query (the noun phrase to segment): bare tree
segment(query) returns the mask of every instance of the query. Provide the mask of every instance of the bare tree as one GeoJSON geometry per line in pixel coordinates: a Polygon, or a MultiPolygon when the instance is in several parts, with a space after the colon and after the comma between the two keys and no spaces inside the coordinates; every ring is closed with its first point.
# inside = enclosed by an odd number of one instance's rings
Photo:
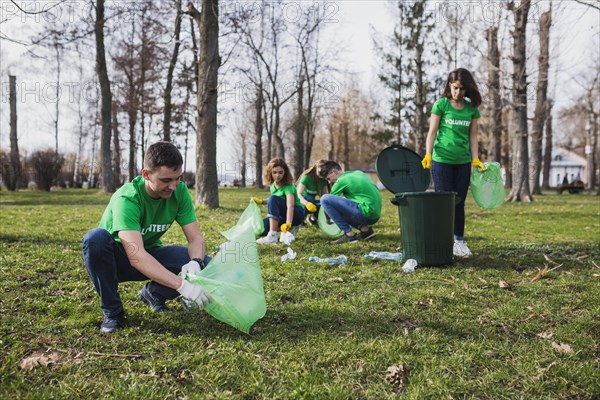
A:
{"type": "Polygon", "coordinates": [[[171,141],[171,126],[172,104],[171,97],[172,93],[174,70],[176,65],[180,46],[180,39],[181,25],[183,13],[181,0],[175,0],[176,10],[177,10],[174,31],[174,46],[168,69],[166,86],[163,97],[164,106],[163,115],[163,141],[171,141]]]}
{"type": "Polygon", "coordinates": [[[546,109],[545,114],[546,118],[545,125],[545,134],[543,159],[542,178],[542,189],[549,189],[550,175],[550,168],[552,161],[553,136],[552,125],[552,117],[553,99],[546,99],[546,109]]]}
{"type": "Polygon", "coordinates": [[[10,178],[5,183],[7,186],[8,190],[13,191],[20,188],[21,177],[22,171],[18,145],[17,124],[17,106],[16,83],[16,76],[9,75],[9,92],[10,114],[10,145],[11,149],[9,162],[7,166],[8,170],[6,175],[10,178]]]}
{"type": "Polygon", "coordinates": [[[528,128],[527,123],[527,85],[526,62],[526,28],[529,10],[531,5],[531,0],[523,0],[517,6],[513,2],[509,3],[509,8],[513,13],[515,22],[513,34],[513,87],[512,91],[513,103],[513,121],[514,133],[513,138],[514,142],[513,161],[513,187],[506,200],[511,201],[533,201],[530,191],[529,180],[528,128]]]}
{"type": "Polygon", "coordinates": [[[219,0],[203,0],[201,13],[194,7],[192,3],[188,3],[188,12],[192,16],[199,26],[200,48],[197,94],[197,135],[196,154],[197,158],[196,169],[196,204],[205,204],[210,208],[219,208],[218,181],[216,159],[217,107],[218,70],[221,62],[219,51],[218,37],[219,33],[218,14],[219,0]]]}
{"type": "Polygon", "coordinates": [[[113,146],[112,150],[113,162],[113,168],[115,179],[116,186],[120,186],[122,182],[121,181],[121,160],[120,137],[119,133],[118,112],[118,104],[115,102],[113,102],[112,117],[112,126],[113,138],[112,142],[113,146]]]}
{"type": "Polygon", "coordinates": [[[531,183],[532,194],[541,194],[540,179],[542,164],[542,149],[543,129],[546,121],[547,101],[548,76],[549,64],[549,44],[550,28],[552,21],[552,9],[550,4],[550,10],[542,14],[539,23],[539,33],[540,49],[538,61],[538,74],[535,111],[532,125],[531,140],[531,153],[532,161],[531,165],[532,169],[531,174],[531,183]]]}
{"type": "Polygon", "coordinates": [[[102,190],[106,193],[111,193],[115,191],[115,185],[113,172],[111,162],[111,117],[112,97],[106,62],[104,42],[104,24],[105,26],[104,0],[96,0],[95,11],[95,25],[94,29],[96,41],[96,68],[98,76],[101,94],[101,150],[100,148],[102,171],[102,190]]]}
{"type": "Polygon", "coordinates": [[[502,104],[500,94],[500,54],[498,46],[498,26],[491,26],[486,31],[486,35],[488,46],[487,58],[488,78],[489,102],[488,109],[491,115],[490,119],[491,153],[490,159],[499,163],[501,159],[502,129],[502,104]]]}
{"type": "Polygon", "coordinates": [[[262,168],[263,162],[262,158],[263,154],[262,151],[263,117],[263,101],[264,103],[262,86],[259,86],[256,91],[256,98],[254,102],[255,117],[254,120],[254,153],[255,173],[254,186],[261,189],[265,186],[262,181],[262,168]]]}

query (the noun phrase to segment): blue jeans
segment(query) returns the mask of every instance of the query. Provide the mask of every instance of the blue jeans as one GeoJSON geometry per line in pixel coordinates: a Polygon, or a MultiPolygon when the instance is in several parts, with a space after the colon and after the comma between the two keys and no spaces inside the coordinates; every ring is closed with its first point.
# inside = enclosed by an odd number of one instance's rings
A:
{"type": "MultiPolygon", "coordinates": [[[[150,279],[132,266],[122,246],[113,239],[109,232],[101,228],[96,228],[87,232],[82,241],[84,263],[89,276],[100,298],[100,307],[106,317],[113,317],[123,311],[123,305],[118,292],[118,282],[143,281],[150,279]]],[[[151,255],[162,265],[174,274],[179,274],[183,265],[190,261],[187,247],[181,246],[162,246],[145,250],[151,255]]],[[[147,288],[154,297],[162,300],[173,299],[180,295],[176,290],[151,281],[146,284],[147,288]]],[[[204,261],[207,265],[211,257],[205,257],[204,261]]]]}
{"type": "Polygon", "coordinates": [[[319,200],[316,200],[316,196],[314,196],[310,194],[305,194],[307,195],[303,195],[306,201],[313,203],[317,208],[317,212],[316,210],[317,214],[319,210],[321,205],[319,200]]]}
{"type": "Polygon", "coordinates": [[[431,168],[436,192],[456,192],[457,194],[455,209],[454,236],[456,240],[464,240],[465,211],[465,202],[470,182],[471,170],[471,164],[448,164],[432,161],[431,168]]]}
{"type": "MultiPolygon", "coordinates": [[[[270,230],[269,219],[272,218],[278,220],[280,224],[286,223],[287,213],[287,205],[285,197],[274,196],[270,196],[267,205],[268,212],[267,217],[263,219],[264,230],[262,236],[267,235],[270,230]]],[[[294,205],[294,213],[292,222],[292,226],[298,226],[303,222],[306,215],[306,209],[302,206],[294,205]]]]}
{"type": "Polygon", "coordinates": [[[321,198],[321,204],[327,214],[333,221],[344,233],[348,233],[352,231],[352,227],[359,229],[363,226],[368,225],[372,225],[378,221],[378,219],[369,219],[364,216],[361,211],[358,203],[342,197],[329,194],[324,194],[321,198]]]}

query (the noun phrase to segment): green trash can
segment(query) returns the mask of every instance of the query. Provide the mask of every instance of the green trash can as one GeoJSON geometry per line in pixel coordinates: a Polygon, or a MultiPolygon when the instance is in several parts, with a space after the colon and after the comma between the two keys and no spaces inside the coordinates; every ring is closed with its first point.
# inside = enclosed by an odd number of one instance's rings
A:
{"type": "Polygon", "coordinates": [[[431,266],[451,264],[453,260],[454,226],[454,210],[456,198],[456,192],[426,192],[431,178],[429,170],[423,169],[420,156],[416,152],[399,145],[393,145],[381,151],[377,158],[376,169],[379,178],[383,185],[396,196],[390,201],[398,206],[400,223],[401,239],[404,260],[415,259],[421,265],[427,265],[431,266]]]}

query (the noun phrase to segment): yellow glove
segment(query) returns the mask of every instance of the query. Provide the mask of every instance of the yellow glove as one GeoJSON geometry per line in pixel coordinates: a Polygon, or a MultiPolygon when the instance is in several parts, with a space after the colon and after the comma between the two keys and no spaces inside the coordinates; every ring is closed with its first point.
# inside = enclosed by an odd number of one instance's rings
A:
{"type": "Polygon", "coordinates": [[[486,168],[483,163],[478,159],[480,158],[474,158],[471,163],[474,168],[480,168],[481,172],[483,172],[487,169],[486,168]]]}
{"type": "Polygon", "coordinates": [[[431,168],[431,164],[432,156],[430,153],[427,153],[421,162],[422,165],[424,169],[429,169],[431,168]]]}
{"type": "Polygon", "coordinates": [[[281,228],[281,231],[285,233],[289,231],[292,227],[292,225],[287,223],[283,224],[282,224],[280,228],[281,228]]]}
{"type": "Polygon", "coordinates": [[[313,213],[317,211],[317,209],[316,205],[311,202],[307,202],[305,206],[308,212],[313,213]]]}
{"type": "Polygon", "coordinates": [[[252,201],[253,199],[255,203],[259,205],[263,204],[263,200],[257,197],[252,197],[252,201]]]}

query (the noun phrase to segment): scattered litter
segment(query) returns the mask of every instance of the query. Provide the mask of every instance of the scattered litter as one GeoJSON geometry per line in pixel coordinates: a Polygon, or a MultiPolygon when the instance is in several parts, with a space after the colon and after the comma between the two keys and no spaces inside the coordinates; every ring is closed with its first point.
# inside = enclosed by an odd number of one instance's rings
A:
{"type": "Polygon", "coordinates": [[[339,255],[338,257],[328,258],[322,258],[314,256],[309,257],[309,261],[314,262],[323,263],[327,263],[333,265],[346,265],[347,263],[347,257],[344,255],[339,255]]]}
{"type": "Polygon", "coordinates": [[[415,269],[418,264],[416,260],[414,259],[408,259],[403,266],[402,269],[404,273],[414,273],[415,271],[415,269]]]}
{"type": "Polygon", "coordinates": [[[287,260],[292,260],[296,258],[297,253],[293,251],[289,246],[287,249],[287,253],[282,256],[281,257],[281,261],[283,262],[287,260]]]}
{"type": "Polygon", "coordinates": [[[280,234],[280,238],[279,241],[289,246],[295,239],[294,235],[290,232],[283,232],[280,234]]]}
{"type": "Polygon", "coordinates": [[[402,261],[403,254],[400,252],[395,253],[389,252],[384,252],[372,251],[364,255],[365,260],[366,259],[373,260],[385,260],[398,261],[398,262],[402,261]]]}

